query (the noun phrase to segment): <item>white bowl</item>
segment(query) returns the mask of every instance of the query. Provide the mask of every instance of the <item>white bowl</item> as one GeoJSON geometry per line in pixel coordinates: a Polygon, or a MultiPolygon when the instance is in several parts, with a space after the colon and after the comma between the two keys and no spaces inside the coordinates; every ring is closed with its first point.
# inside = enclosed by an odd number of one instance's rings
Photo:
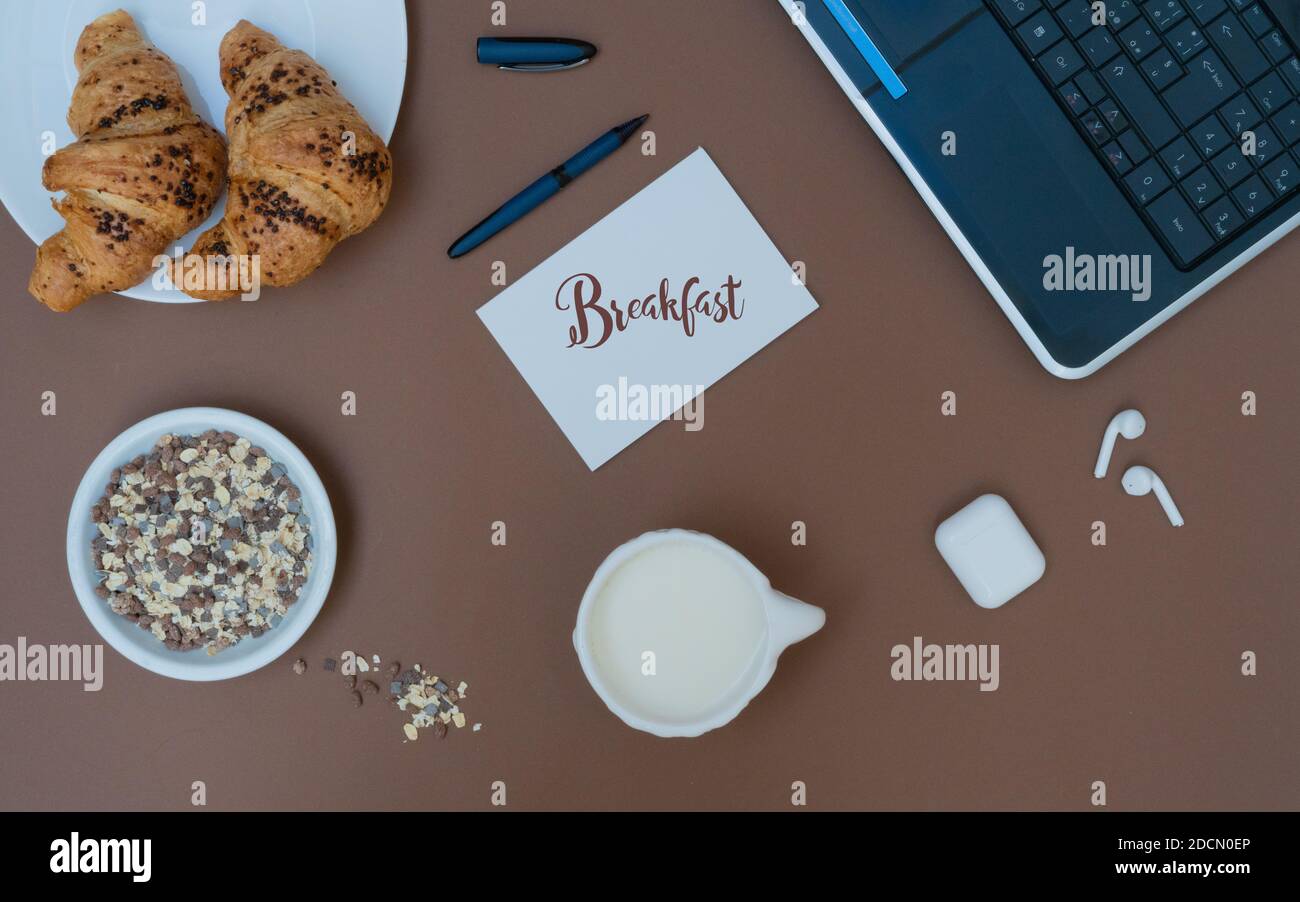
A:
{"type": "Polygon", "coordinates": [[[276,429],[243,413],[217,408],[194,407],[167,411],[139,422],[116,437],[92,462],[74,496],[67,529],[67,556],[69,572],[78,601],[103,640],[128,659],[152,672],[179,679],[205,681],[225,679],[249,673],[277,659],[301,638],[321,609],[331,584],[337,553],[337,539],[332,509],[320,478],[300,450],[276,429]],[[102,495],[113,471],[140,454],[148,454],[162,434],[197,435],[210,429],[233,432],[264,448],[272,459],[285,467],[288,476],[302,493],[303,510],[310,515],[313,540],[311,571],[296,601],[279,624],[258,637],[248,637],[212,656],[202,649],[183,651],[169,649],[151,633],[112,611],[106,601],[95,595],[97,577],[91,554],[91,543],[96,533],[90,510],[102,495]]]}

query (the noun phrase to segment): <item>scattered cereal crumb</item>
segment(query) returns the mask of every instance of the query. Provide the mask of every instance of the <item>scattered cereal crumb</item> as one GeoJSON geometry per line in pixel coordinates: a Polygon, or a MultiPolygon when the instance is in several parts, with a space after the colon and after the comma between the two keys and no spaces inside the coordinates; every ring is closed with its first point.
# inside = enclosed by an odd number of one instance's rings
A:
{"type": "Polygon", "coordinates": [[[294,672],[299,675],[304,674],[307,668],[307,665],[304,659],[300,658],[294,662],[293,667],[294,672]]]}
{"type": "MultiPolygon", "coordinates": [[[[368,656],[345,651],[342,655],[345,670],[351,669],[346,666],[350,659],[359,673],[376,673],[375,679],[361,679],[354,673],[344,673],[344,682],[354,707],[362,707],[365,695],[383,695],[388,704],[402,711],[406,718],[402,728],[407,741],[417,741],[421,730],[431,729],[437,738],[445,738],[452,728],[460,729],[468,725],[467,716],[459,707],[466,695],[468,683],[462,680],[452,688],[453,683],[427,671],[418,663],[405,671],[397,660],[391,660],[381,669],[387,678],[387,694],[381,687],[385,681],[380,678],[382,658],[377,654],[368,656]]],[[[334,671],[338,662],[326,657],[323,670],[334,671]]],[[[298,673],[306,670],[306,660],[298,659],[294,666],[298,673]]],[[[472,732],[481,731],[482,723],[473,723],[472,732]]]]}

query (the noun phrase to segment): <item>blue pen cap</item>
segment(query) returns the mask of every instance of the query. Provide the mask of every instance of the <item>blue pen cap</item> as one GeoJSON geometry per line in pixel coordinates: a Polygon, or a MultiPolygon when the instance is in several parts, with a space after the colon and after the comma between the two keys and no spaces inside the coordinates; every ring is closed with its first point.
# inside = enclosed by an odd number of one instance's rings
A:
{"type": "Polygon", "coordinates": [[[498,66],[499,68],[520,71],[554,71],[572,68],[584,64],[597,54],[597,48],[591,43],[577,39],[544,37],[536,38],[496,38],[482,37],[477,40],[477,59],[479,63],[498,66]]]}

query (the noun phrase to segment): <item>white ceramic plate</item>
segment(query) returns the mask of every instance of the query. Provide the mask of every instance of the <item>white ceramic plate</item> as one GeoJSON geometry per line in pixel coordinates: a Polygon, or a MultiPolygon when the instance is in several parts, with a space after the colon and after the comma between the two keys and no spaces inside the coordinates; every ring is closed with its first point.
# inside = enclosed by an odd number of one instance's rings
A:
{"type": "Polygon", "coordinates": [[[67,532],[67,561],[72,584],[82,608],[104,641],[134,663],[164,676],[195,681],[211,681],[243,675],[276,660],[302,637],[323,605],[331,583],[337,555],[337,538],[333,513],[325,490],[315,470],[296,446],[277,430],[245,414],[217,408],[186,408],[165,412],[141,421],[115,438],[93,461],[82,480],[72,503],[67,532]],[[310,515],[313,542],[311,570],[298,598],[281,622],[258,638],[249,637],[212,656],[203,650],[171,651],[150,632],[112,611],[93,591],[98,582],[90,551],[96,528],[91,519],[91,509],[101,496],[113,470],[140,454],[147,454],[163,434],[197,435],[211,429],[233,432],[264,448],[273,460],[282,464],[302,495],[303,510],[310,515]]]}
{"type": "MultiPolygon", "coordinates": [[[[52,143],[56,150],[75,140],[65,120],[77,74],[72,58],[76,43],[86,23],[119,7],[131,14],[147,38],[177,64],[192,105],[204,119],[222,131],[228,97],[219,80],[218,47],[223,36],[241,17],[273,33],[287,46],[302,49],[323,65],[370,125],[387,143],[392,136],[403,92],[407,54],[406,16],[402,0],[367,0],[363,4],[344,0],[204,0],[195,3],[165,0],[0,0],[0,137],[0,199],[19,226],[38,244],[63,227],[63,221],[50,206],[51,195],[40,183],[46,148],[52,143]],[[197,8],[202,8],[206,24],[194,24],[197,8]]],[[[160,290],[147,281],[118,294],[163,303],[188,303],[196,300],[172,288],[160,290]]],[[[219,220],[224,206],[224,196],[204,223],[179,242],[188,248],[199,233],[219,220]]]]}

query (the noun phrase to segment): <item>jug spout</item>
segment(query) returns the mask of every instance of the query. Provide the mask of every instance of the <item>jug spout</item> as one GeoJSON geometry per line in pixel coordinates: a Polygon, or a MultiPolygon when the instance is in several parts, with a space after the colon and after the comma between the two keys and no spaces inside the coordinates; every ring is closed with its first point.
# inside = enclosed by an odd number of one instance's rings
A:
{"type": "Polygon", "coordinates": [[[775,590],[771,590],[767,600],[770,626],[775,646],[781,649],[804,639],[821,629],[825,622],[826,617],[823,609],[798,600],[775,590]]]}

